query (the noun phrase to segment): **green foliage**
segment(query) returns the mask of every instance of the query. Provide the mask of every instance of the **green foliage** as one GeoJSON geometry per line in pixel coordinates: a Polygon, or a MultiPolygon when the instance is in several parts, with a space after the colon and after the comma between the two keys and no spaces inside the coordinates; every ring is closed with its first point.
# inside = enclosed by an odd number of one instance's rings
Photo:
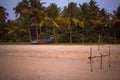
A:
{"type": "Polygon", "coordinates": [[[58,7],[57,6],[55,3],[51,3],[50,6],[47,7],[46,11],[47,15],[51,18],[57,18],[55,17],[59,16],[60,10],[62,10],[58,7]]]}
{"type": "Polygon", "coordinates": [[[115,17],[118,19],[120,19],[120,5],[115,12],[114,10],[115,17]]]}
{"type": "Polygon", "coordinates": [[[7,41],[7,38],[5,37],[8,37],[7,32],[8,31],[7,28],[8,26],[7,21],[8,13],[6,12],[6,8],[5,8],[2,6],[0,6],[0,41],[2,42],[3,41],[7,41]]]}
{"type": "Polygon", "coordinates": [[[6,11],[6,8],[5,8],[1,6],[0,7],[0,26],[4,24],[7,18],[8,14],[6,11]]]}
{"type": "Polygon", "coordinates": [[[49,37],[52,35],[56,36],[55,37],[55,42],[62,43],[99,43],[97,42],[106,43],[120,43],[120,18],[120,6],[118,7],[116,11],[114,11],[114,15],[111,14],[106,11],[105,8],[100,9],[99,6],[95,0],[90,0],[90,2],[88,3],[79,4],[79,7],[75,2],[71,2],[66,6],[64,7],[62,11],[61,12],[61,8],[56,5],[55,3],[51,3],[48,7],[45,7],[43,6],[44,2],[43,3],[39,0],[22,0],[22,1],[18,3],[16,7],[13,9],[15,12],[17,17],[15,18],[17,19],[12,21],[8,20],[7,22],[7,19],[8,13],[7,13],[5,8],[1,6],[0,7],[0,43],[5,42],[12,43],[16,42],[18,43],[23,42],[27,42],[36,39],[41,39],[49,37]]]}

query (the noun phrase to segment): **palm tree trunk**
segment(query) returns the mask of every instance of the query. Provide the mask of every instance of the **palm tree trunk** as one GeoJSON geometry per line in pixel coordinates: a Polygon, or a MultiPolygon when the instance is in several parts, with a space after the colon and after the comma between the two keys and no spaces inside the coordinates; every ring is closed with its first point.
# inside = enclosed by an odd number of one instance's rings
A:
{"type": "Polygon", "coordinates": [[[84,28],[82,31],[82,43],[84,43],[84,28]]]}
{"type": "Polygon", "coordinates": [[[29,39],[31,43],[32,38],[30,28],[28,28],[29,39]]]}
{"type": "Polygon", "coordinates": [[[15,32],[15,38],[16,44],[18,42],[17,38],[17,34],[15,32]]]}
{"type": "Polygon", "coordinates": [[[38,35],[38,27],[36,25],[36,37],[37,41],[39,36],[38,35]]]}
{"type": "Polygon", "coordinates": [[[115,38],[114,42],[115,44],[117,39],[116,34],[116,27],[114,25],[114,38],[115,38]]]}
{"type": "Polygon", "coordinates": [[[55,26],[54,28],[53,26],[53,31],[55,38],[55,43],[57,43],[56,32],[55,26]]]}
{"type": "Polygon", "coordinates": [[[72,31],[70,27],[70,43],[72,43],[72,31]]]}
{"type": "Polygon", "coordinates": [[[71,16],[69,17],[70,23],[70,45],[72,42],[72,26],[71,28],[72,24],[72,20],[71,16]]]}
{"type": "Polygon", "coordinates": [[[45,28],[47,34],[48,30],[47,25],[45,28]]]}
{"type": "Polygon", "coordinates": [[[41,26],[39,29],[40,33],[42,32],[41,26]]]}
{"type": "Polygon", "coordinates": [[[103,33],[103,26],[101,26],[102,29],[101,30],[98,37],[98,52],[100,49],[99,50],[101,42],[101,41],[103,33]]]}

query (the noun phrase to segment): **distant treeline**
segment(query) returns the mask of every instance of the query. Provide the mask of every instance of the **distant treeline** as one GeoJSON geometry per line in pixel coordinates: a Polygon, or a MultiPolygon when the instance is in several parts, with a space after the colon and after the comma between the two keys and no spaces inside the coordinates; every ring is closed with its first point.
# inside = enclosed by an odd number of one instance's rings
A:
{"type": "Polygon", "coordinates": [[[108,11],[104,8],[100,9],[96,1],[94,0],[90,0],[90,2],[88,3],[79,4],[79,6],[74,2],[69,2],[68,5],[64,6],[64,9],[62,9],[55,4],[56,3],[51,3],[48,7],[42,6],[47,2],[42,2],[39,0],[22,0],[22,1],[18,3],[16,7],[12,9],[14,10],[16,15],[16,19],[15,20],[11,20],[7,19],[8,15],[9,15],[6,11],[6,9],[2,6],[0,6],[0,42],[10,42],[8,43],[15,42],[29,42],[32,40],[37,40],[49,37],[52,35],[56,36],[55,37],[55,43],[120,43],[120,6],[115,10],[117,11],[113,11],[113,14],[106,12],[108,11]]]}

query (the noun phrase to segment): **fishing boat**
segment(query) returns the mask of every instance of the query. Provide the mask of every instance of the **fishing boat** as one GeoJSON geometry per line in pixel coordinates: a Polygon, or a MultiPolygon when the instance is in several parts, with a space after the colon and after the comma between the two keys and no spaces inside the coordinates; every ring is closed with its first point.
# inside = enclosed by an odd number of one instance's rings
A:
{"type": "Polygon", "coordinates": [[[51,37],[43,39],[31,41],[32,44],[46,44],[54,42],[54,37],[52,35],[51,37]]]}

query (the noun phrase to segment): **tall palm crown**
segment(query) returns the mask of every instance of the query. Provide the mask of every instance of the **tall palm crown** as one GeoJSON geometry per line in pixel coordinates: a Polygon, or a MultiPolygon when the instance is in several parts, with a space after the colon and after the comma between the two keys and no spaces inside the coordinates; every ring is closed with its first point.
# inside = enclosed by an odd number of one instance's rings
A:
{"type": "Polygon", "coordinates": [[[47,7],[46,11],[48,16],[53,18],[57,18],[59,16],[60,12],[61,9],[58,7],[57,6],[55,3],[51,3],[50,6],[47,7]]]}
{"type": "Polygon", "coordinates": [[[120,19],[120,5],[115,12],[114,10],[114,14],[116,19],[120,19]]]}
{"type": "Polygon", "coordinates": [[[0,23],[1,25],[4,21],[4,24],[6,19],[7,19],[8,13],[6,12],[6,8],[5,8],[1,6],[0,7],[0,23]]]}
{"type": "Polygon", "coordinates": [[[89,10],[89,5],[86,3],[81,4],[83,5],[79,4],[80,8],[79,6],[79,15],[80,13],[79,18],[82,19],[87,19],[88,18],[89,10]]]}
{"type": "Polygon", "coordinates": [[[97,19],[99,15],[99,8],[97,4],[98,3],[94,1],[96,0],[91,0],[89,3],[89,18],[92,18],[97,19]]]}

